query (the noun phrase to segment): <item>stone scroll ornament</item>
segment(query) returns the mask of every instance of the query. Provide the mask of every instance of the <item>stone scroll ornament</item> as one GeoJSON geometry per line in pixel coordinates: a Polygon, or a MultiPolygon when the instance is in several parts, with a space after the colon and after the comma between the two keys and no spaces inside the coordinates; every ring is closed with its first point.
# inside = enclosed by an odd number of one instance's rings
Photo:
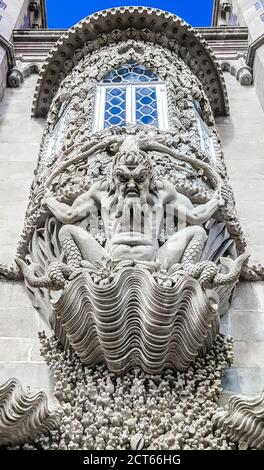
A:
{"type": "Polygon", "coordinates": [[[210,349],[219,330],[219,316],[226,311],[231,296],[247,258],[242,233],[236,214],[233,195],[229,185],[212,111],[201,81],[196,77],[187,60],[184,48],[158,45],[137,37],[138,33],[133,30],[133,37],[121,38],[119,43],[96,45],[92,42],[75,51],[73,61],[65,61],[65,73],[59,86],[55,90],[47,121],[24,227],[16,258],[17,266],[10,268],[1,267],[1,272],[12,278],[23,276],[33,302],[65,348],[71,346],[85,365],[92,366],[103,361],[114,374],[122,374],[132,367],[140,366],[145,372],[159,374],[165,367],[185,371],[199,354],[205,354],[210,349]],[[98,82],[112,69],[133,61],[154,71],[166,83],[171,128],[164,132],[152,126],[137,126],[115,127],[93,133],[92,119],[98,82]],[[201,102],[206,122],[212,127],[211,134],[215,147],[215,162],[211,161],[201,148],[194,100],[201,102]],[[63,141],[60,148],[52,145],[62,115],[67,115],[66,126],[60,133],[63,141]]]}

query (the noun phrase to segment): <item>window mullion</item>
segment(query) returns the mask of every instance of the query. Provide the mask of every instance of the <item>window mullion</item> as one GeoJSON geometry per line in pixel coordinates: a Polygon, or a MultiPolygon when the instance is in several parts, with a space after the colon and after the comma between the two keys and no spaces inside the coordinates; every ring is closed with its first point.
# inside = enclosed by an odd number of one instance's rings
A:
{"type": "Polygon", "coordinates": [[[157,106],[158,118],[159,128],[162,130],[166,130],[168,127],[168,110],[166,96],[166,89],[164,85],[155,85],[157,101],[157,106]]]}
{"type": "Polygon", "coordinates": [[[136,115],[136,109],[137,105],[136,100],[136,86],[132,86],[132,91],[131,95],[132,103],[131,101],[132,118],[132,124],[136,125],[137,124],[136,115]]]}
{"type": "Polygon", "coordinates": [[[131,124],[133,123],[133,119],[132,102],[133,98],[132,97],[132,85],[128,85],[126,88],[126,122],[127,124],[131,124]]]}
{"type": "Polygon", "coordinates": [[[106,99],[107,87],[99,87],[100,91],[98,98],[98,130],[103,130],[104,128],[104,120],[106,103],[106,99]]]}

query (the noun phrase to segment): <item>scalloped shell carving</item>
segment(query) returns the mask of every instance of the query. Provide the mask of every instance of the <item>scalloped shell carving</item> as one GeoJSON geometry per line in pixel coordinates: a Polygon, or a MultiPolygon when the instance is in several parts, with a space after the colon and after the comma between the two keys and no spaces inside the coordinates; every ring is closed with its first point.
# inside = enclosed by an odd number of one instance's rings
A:
{"type": "Polygon", "coordinates": [[[218,331],[219,323],[217,309],[210,302],[205,292],[197,281],[189,277],[185,276],[177,280],[174,287],[166,288],[158,285],[151,275],[146,269],[139,267],[133,268],[128,267],[120,269],[110,284],[103,286],[95,284],[88,273],[83,271],[67,285],[60,297],[53,305],[55,314],[61,327],[60,337],[64,333],[75,351],[83,363],[92,366],[105,361],[111,373],[122,374],[133,367],[141,367],[146,373],[159,374],[166,367],[182,371],[187,369],[201,350],[205,353],[211,346],[218,331]]]}
{"type": "Polygon", "coordinates": [[[264,450],[264,389],[260,396],[256,398],[250,398],[238,396],[235,396],[230,399],[228,406],[228,410],[224,410],[218,411],[214,417],[214,425],[218,428],[224,431],[227,436],[233,441],[239,444],[239,447],[245,449],[248,447],[264,450]]]}
{"type": "Polygon", "coordinates": [[[47,398],[44,392],[40,392],[35,395],[30,395],[23,391],[21,384],[17,379],[12,378],[0,387],[0,446],[13,444],[23,444],[35,438],[41,434],[49,431],[58,427],[60,418],[60,414],[58,411],[50,412],[48,408],[47,398]]]}

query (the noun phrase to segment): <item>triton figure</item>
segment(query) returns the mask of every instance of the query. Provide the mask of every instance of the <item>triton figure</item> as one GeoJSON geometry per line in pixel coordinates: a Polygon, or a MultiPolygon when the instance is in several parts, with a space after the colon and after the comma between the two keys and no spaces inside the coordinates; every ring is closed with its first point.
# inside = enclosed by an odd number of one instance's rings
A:
{"type": "Polygon", "coordinates": [[[207,238],[206,232],[202,225],[211,218],[221,204],[220,192],[216,191],[213,197],[208,203],[194,207],[189,199],[176,191],[173,185],[168,181],[156,181],[151,161],[147,153],[138,148],[129,137],[120,148],[113,161],[110,185],[106,180],[94,183],[88,191],[77,198],[72,206],[59,202],[53,197],[46,198],[45,203],[52,214],[64,224],[59,233],[60,241],[69,265],[79,267],[83,259],[92,263],[108,256],[114,261],[127,260],[150,261],[160,260],[166,262],[168,267],[181,262],[185,265],[198,263],[207,238]],[[81,227],[74,224],[90,216],[96,216],[101,215],[107,240],[104,248],[94,238],[81,227]],[[178,227],[183,223],[185,227],[180,229],[175,233],[160,247],[159,240],[165,221],[171,220],[176,218],[178,227]]]}

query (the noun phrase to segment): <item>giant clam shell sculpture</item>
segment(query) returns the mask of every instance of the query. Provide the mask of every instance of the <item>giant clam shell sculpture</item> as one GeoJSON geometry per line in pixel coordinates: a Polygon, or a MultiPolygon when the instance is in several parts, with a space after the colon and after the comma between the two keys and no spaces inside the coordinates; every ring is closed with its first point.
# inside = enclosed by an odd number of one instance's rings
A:
{"type": "Polygon", "coordinates": [[[165,367],[181,371],[186,370],[200,352],[204,354],[211,346],[219,330],[219,321],[217,307],[208,297],[197,281],[187,276],[178,277],[172,287],[166,287],[158,284],[149,270],[138,266],[134,267],[124,267],[112,276],[111,282],[105,285],[96,284],[87,270],[80,270],[79,275],[67,283],[59,299],[53,302],[53,308],[57,323],[56,333],[62,343],[67,339],[83,363],[91,367],[98,363],[105,362],[111,372],[119,375],[134,367],[140,367],[148,374],[160,374],[165,367]]]}
{"type": "Polygon", "coordinates": [[[223,430],[230,440],[239,444],[239,448],[244,449],[248,447],[264,450],[264,389],[260,396],[256,398],[250,398],[238,396],[235,396],[230,399],[227,410],[221,410],[216,413],[213,419],[215,426],[219,429],[223,430]]]}
{"type": "Polygon", "coordinates": [[[48,408],[46,393],[40,392],[35,395],[31,395],[24,392],[19,381],[13,377],[0,387],[0,446],[9,445],[22,444],[37,437],[41,434],[57,428],[60,420],[60,414],[58,411],[50,412],[48,408]]]}

